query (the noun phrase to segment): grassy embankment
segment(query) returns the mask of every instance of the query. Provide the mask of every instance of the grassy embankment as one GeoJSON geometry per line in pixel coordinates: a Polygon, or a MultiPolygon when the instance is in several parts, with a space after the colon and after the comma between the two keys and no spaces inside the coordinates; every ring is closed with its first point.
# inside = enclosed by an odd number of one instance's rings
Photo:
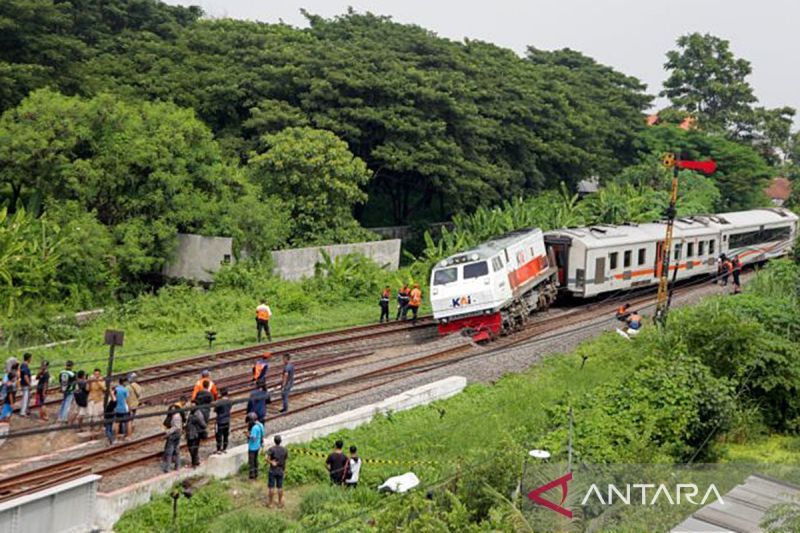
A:
{"type": "MultiPolygon", "coordinates": [[[[380,418],[356,430],[338,432],[347,445],[356,443],[363,458],[432,462],[427,464],[366,464],[359,490],[343,492],[327,487],[322,457],[301,454],[301,449],[294,447],[287,478],[289,507],[282,512],[264,509],[264,481],[252,485],[239,477],[213,483],[198,492],[200,498],[182,502],[181,531],[245,531],[257,528],[308,530],[329,526],[338,531],[372,530],[369,521],[374,519],[380,531],[403,527],[434,531],[525,527],[525,517],[506,499],[516,485],[524,452],[535,447],[550,449],[557,460],[565,457],[567,410],[572,406],[575,416],[575,451],[577,460],[598,463],[761,462],[792,462],[800,458],[800,439],[792,435],[797,422],[798,353],[794,326],[799,310],[794,292],[798,268],[784,262],[761,273],[743,296],[710,298],[698,306],[672,312],[670,333],[664,335],[650,328],[631,343],[612,333],[586,343],[573,353],[549,358],[526,373],[507,376],[493,386],[473,385],[458,397],[429,406],[380,418]],[[427,488],[435,489],[432,500],[424,499],[425,490],[404,496],[381,496],[372,489],[383,479],[412,469],[427,488]]],[[[170,519],[170,500],[164,496],[125,515],[115,528],[120,531],[163,529],[170,519]]],[[[656,509],[637,515],[612,517],[610,524],[623,529],[640,526],[667,528],[683,518],[678,509],[656,509]]],[[[325,454],[333,437],[317,440],[302,448],[325,454]]]]}

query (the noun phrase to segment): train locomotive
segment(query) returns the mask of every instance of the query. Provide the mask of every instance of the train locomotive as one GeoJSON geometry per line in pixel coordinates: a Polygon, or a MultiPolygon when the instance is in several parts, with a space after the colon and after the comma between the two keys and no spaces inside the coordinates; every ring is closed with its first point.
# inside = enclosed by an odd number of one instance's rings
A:
{"type": "MultiPolygon", "coordinates": [[[[430,293],[434,316],[441,335],[461,331],[471,335],[476,340],[485,340],[519,329],[535,311],[546,309],[562,293],[578,298],[590,298],[610,292],[631,290],[657,284],[662,272],[660,257],[664,246],[665,222],[642,224],[596,225],[543,232],[535,227],[514,231],[441,261],[432,271],[430,293]]],[[[670,263],[670,277],[678,280],[717,273],[717,259],[722,253],[730,258],[737,257],[744,264],[759,263],[788,253],[797,237],[798,216],[784,208],[764,208],[738,212],[682,217],[675,220],[670,263]]]]}
{"type": "Polygon", "coordinates": [[[528,228],[511,232],[485,242],[474,248],[444,259],[432,270],[430,295],[434,316],[441,334],[464,331],[480,341],[519,329],[534,311],[545,309],[555,300],[557,293],[557,272],[547,254],[542,231],[537,228],[528,228]]]}

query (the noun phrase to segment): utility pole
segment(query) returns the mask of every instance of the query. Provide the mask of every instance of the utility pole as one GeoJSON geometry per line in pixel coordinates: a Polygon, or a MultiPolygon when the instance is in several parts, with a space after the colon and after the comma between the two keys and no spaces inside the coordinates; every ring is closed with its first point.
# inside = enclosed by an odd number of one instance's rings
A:
{"type": "Polygon", "coordinates": [[[104,344],[109,345],[109,355],[106,378],[106,388],[104,398],[103,409],[108,404],[110,393],[112,380],[113,366],[115,351],[115,346],[123,346],[124,332],[113,330],[105,330],[104,344]]]}
{"type": "MultiPolygon", "coordinates": [[[[670,257],[672,253],[674,225],[677,211],[676,207],[679,182],[678,177],[679,170],[683,169],[700,171],[706,174],[713,174],[717,167],[716,162],[712,160],[704,161],[679,160],[674,153],[667,153],[662,156],[662,164],[666,167],[672,169],[672,180],[670,202],[666,212],[666,227],[665,238],[662,244],[660,262],[659,283],[654,321],[662,327],[666,326],[667,315],[671,302],[672,293],[670,289],[669,275],[670,257]]],[[[678,256],[674,267],[673,278],[674,285],[680,265],[678,256]]]]}

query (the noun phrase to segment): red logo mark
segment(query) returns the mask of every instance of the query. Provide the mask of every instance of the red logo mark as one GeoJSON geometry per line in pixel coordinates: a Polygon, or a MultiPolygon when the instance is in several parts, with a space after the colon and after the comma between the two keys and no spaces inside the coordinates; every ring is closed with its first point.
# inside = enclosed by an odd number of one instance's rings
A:
{"type": "Polygon", "coordinates": [[[568,482],[573,479],[572,473],[570,472],[559,478],[537,488],[528,493],[529,499],[538,504],[546,507],[568,518],[572,518],[573,514],[570,510],[563,507],[562,506],[568,495],[568,482]],[[542,494],[557,486],[560,486],[562,495],[560,503],[556,504],[541,497],[542,494]]]}

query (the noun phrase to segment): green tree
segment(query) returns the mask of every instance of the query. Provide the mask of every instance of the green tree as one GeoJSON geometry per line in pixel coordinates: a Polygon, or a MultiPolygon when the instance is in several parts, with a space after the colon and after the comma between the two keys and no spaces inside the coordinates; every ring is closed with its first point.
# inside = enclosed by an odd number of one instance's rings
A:
{"type": "Polygon", "coordinates": [[[249,164],[251,179],[261,186],[264,194],[278,196],[288,207],[293,222],[291,241],[294,245],[300,245],[324,242],[341,242],[356,238],[363,238],[366,232],[360,229],[352,214],[353,207],[368,198],[360,188],[368,182],[370,175],[365,163],[350,152],[346,143],[330,132],[306,127],[293,127],[263,138],[267,151],[251,158],[249,164]]]}
{"type": "Polygon", "coordinates": [[[674,106],[696,116],[703,128],[717,128],[721,130],[733,130],[744,129],[751,106],[756,100],[751,87],[745,79],[752,73],[751,65],[747,60],[734,57],[728,41],[709,34],[694,33],[681,36],[677,39],[677,50],[667,51],[667,60],[664,67],[670,74],[660,95],[668,97],[674,106]]]}

